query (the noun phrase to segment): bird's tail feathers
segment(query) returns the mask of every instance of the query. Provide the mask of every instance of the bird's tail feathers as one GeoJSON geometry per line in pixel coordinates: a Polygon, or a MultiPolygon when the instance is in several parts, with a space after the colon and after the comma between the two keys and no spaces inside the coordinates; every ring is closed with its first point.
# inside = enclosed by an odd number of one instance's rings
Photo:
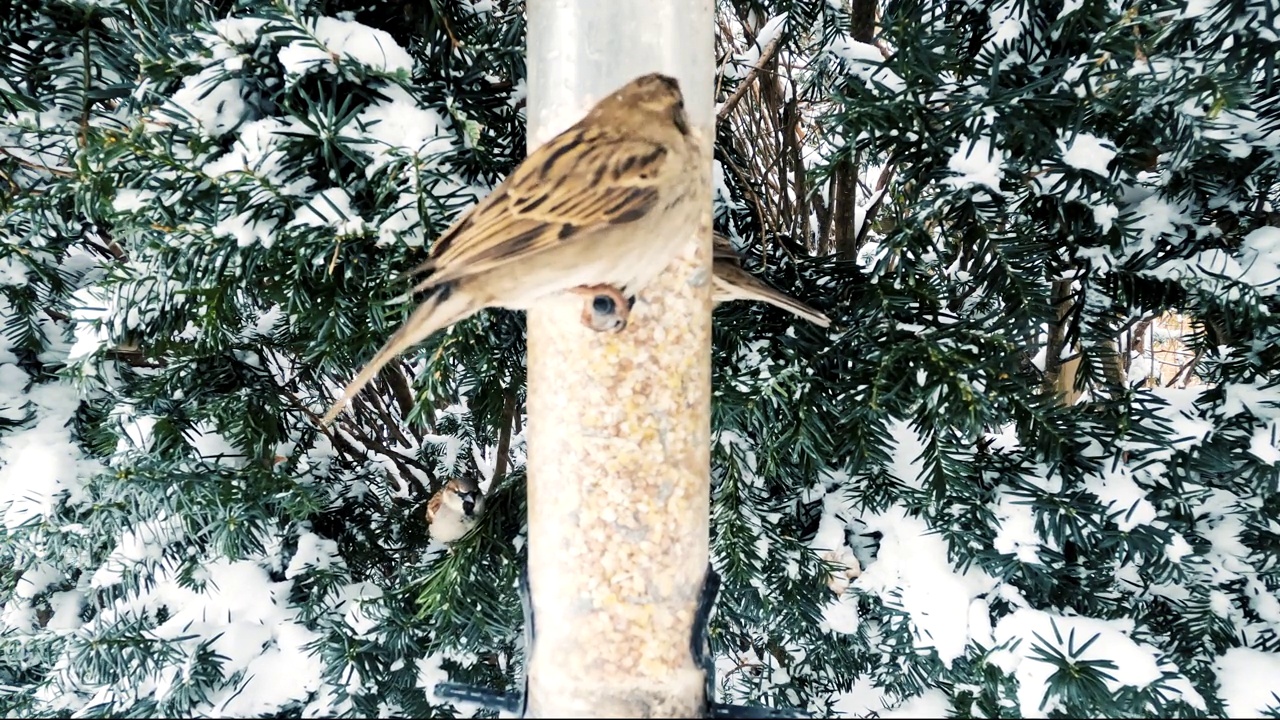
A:
{"type": "Polygon", "coordinates": [[[832,323],[827,315],[786,294],[775,289],[746,273],[742,273],[747,276],[735,289],[735,295],[744,299],[749,298],[768,303],[804,319],[820,327],[827,328],[832,323]]]}
{"type": "Polygon", "coordinates": [[[761,299],[766,302],[807,320],[821,328],[826,328],[830,326],[831,322],[828,316],[802,302],[782,293],[769,289],[761,294],[761,299]]]}
{"type": "Polygon", "coordinates": [[[474,314],[478,309],[465,293],[456,292],[451,285],[443,285],[421,302],[408,319],[388,340],[373,358],[344,389],[340,397],[330,408],[322,420],[324,426],[333,422],[346,406],[383,367],[399,355],[421,342],[436,332],[474,314]]]}

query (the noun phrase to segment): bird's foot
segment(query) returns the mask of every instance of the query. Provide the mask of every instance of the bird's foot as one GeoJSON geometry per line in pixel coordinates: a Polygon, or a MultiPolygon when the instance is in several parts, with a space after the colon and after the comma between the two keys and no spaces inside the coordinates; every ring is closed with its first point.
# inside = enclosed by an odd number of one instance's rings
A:
{"type": "Polygon", "coordinates": [[[625,329],[634,300],[626,297],[616,287],[606,284],[575,287],[572,291],[587,297],[581,316],[583,325],[598,332],[619,332],[625,329]]]}

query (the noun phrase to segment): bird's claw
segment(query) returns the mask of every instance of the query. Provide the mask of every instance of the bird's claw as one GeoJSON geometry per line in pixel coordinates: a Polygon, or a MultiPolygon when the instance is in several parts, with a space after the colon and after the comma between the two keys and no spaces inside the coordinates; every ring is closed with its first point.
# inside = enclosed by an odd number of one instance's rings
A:
{"type": "Polygon", "coordinates": [[[587,296],[589,299],[585,302],[581,317],[583,325],[597,332],[619,332],[626,328],[633,300],[624,296],[615,286],[604,284],[575,288],[574,292],[587,296]]]}

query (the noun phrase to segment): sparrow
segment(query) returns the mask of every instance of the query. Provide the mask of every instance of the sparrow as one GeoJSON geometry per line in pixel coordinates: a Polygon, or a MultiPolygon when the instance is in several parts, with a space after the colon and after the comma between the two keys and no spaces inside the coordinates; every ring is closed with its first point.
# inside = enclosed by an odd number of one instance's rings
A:
{"type": "Polygon", "coordinates": [[[451,543],[466,535],[474,525],[484,507],[484,498],[475,482],[467,477],[456,477],[451,479],[429,499],[426,510],[426,518],[429,525],[431,537],[443,543],[451,543]]]}
{"type": "Polygon", "coordinates": [[[624,293],[633,295],[666,267],[682,247],[708,202],[701,133],[690,125],[677,80],[657,73],[638,77],[599,101],[581,120],[530,154],[513,173],[434,241],[428,260],[405,275],[429,274],[411,290],[426,296],[405,322],[344,390],[322,421],[327,426],[385,364],[437,331],[489,307],[527,309],[542,297],[568,290],[591,299],[601,295],[612,299],[621,314],[631,306],[624,293]]]}
{"type": "Polygon", "coordinates": [[[744,269],[740,257],[727,237],[716,232],[713,237],[713,302],[718,303],[736,300],[751,300],[769,303],[824,328],[830,326],[830,320],[826,315],[791,297],[773,288],[744,269]]]}

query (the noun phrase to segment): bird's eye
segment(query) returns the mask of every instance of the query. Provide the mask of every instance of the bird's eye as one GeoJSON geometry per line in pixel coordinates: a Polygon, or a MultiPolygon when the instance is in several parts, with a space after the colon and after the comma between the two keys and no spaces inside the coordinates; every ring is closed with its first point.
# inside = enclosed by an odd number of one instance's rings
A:
{"type": "Polygon", "coordinates": [[[593,298],[592,308],[595,313],[603,315],[612,314],[616,309],[614,301],[607,296],[602,295],[598,295],[593,298]]]}

